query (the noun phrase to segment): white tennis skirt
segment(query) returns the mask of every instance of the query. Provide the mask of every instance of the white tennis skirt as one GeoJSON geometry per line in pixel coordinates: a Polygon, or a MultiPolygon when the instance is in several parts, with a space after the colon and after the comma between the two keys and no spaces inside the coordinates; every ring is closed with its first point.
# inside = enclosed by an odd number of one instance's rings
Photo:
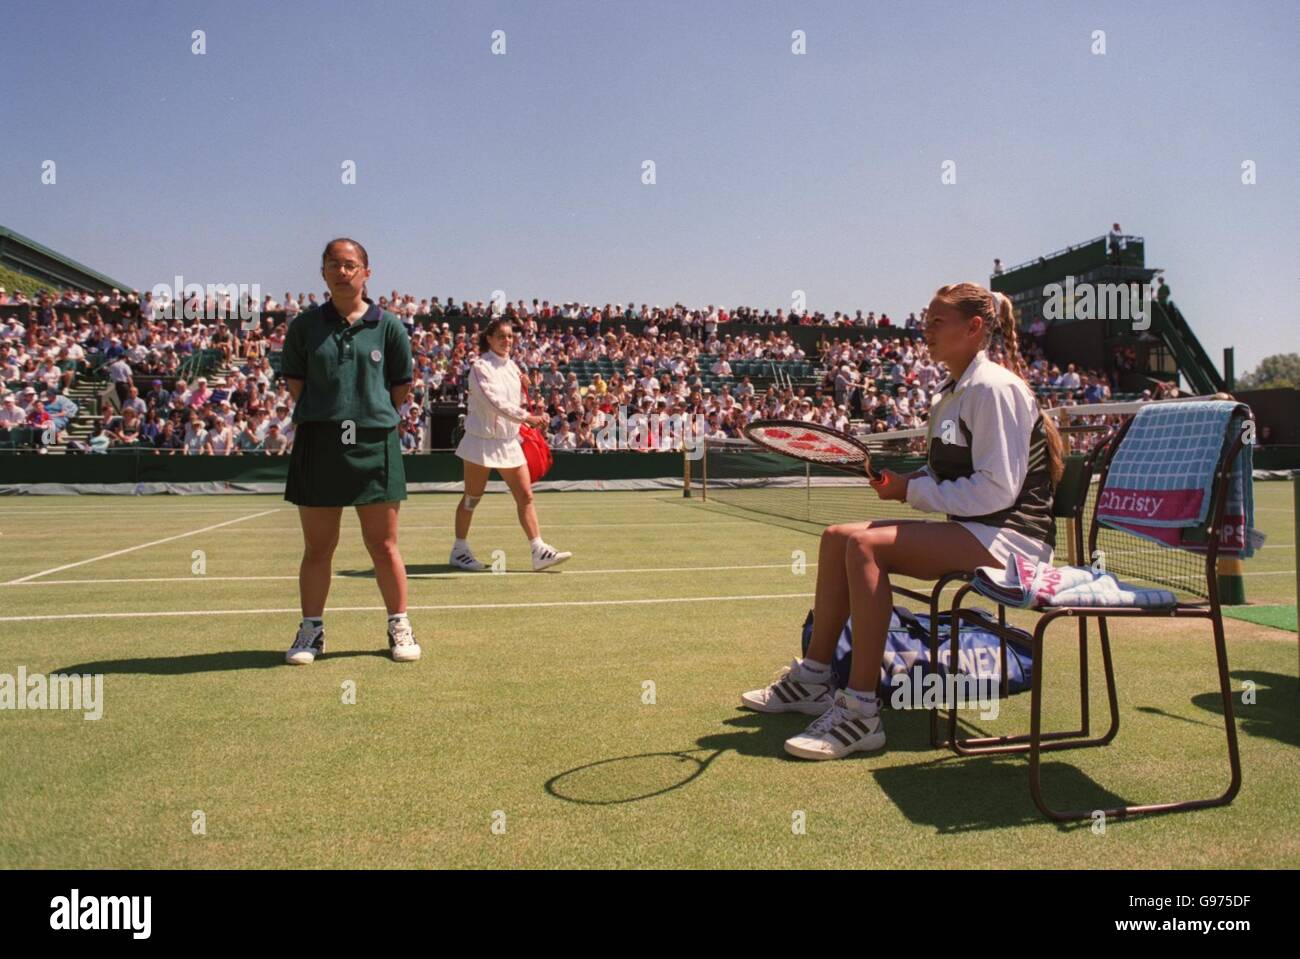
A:
{"type": "Polygon", "coordinates": [[[495,439],[472,435],[467,433],[462,438],[454,454],[467,461],[490,468],[513,468],[525,466],[526,462],[521,444],[518,438],[508,439],[495,439]]]}
{"type": "MultiPolygon", "coordinates": [[[[1032,562],[1053,563],[1054,557],[1054,548],[1046,543],[1014,530],[968,521],[956,521],[973,534],[989,552],[1005,568],[1009,565],[1011,552],[1017,553],[1032,562]]],[[[1057,523],[1065,522],[1058,518],[1057,523]]]]}

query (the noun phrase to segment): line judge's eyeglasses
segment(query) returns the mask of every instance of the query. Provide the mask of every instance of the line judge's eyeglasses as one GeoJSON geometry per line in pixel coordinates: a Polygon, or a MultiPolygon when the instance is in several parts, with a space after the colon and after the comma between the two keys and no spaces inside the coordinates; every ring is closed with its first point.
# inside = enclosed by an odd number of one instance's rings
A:
{"type": "Polygon", "coordinates": [[[335,272],[350,275],[364,268],[362,265],[350,261],[346,262],[341,262],[333,260],[327,260],[325,263],[325,269],[335,272]]]}

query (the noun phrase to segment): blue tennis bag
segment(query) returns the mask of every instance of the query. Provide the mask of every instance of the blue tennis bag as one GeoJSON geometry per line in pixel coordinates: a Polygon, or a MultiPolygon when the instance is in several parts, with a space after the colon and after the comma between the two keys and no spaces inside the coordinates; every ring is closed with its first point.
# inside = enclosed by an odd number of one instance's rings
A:
{"type": "MultiPolygon", "coordinates": [[[[888,630],[877,694],[883,703],[889,704],[896,682],[895,677],[923,678],[933,672],[929,649],[930,617],[895,605],[888,630]]],[[[960,629],[958,674],[990,680],[998,690],[1002,679],[998,636],[992,631],[965,621],[960,629]]],[[[1017,636],[1007,639],[1006,661],[1008,693],[1013,694],[1028,690],[1032,683],[1032,647],[1029,632],[1013,627],[1007,627],[1017,636]]],[[[852,645],[851,618],[842,629],[833,657],[832,668],[837,689],[847,686],[851,665],[852,645]]],[[[943,612],[938,617],[939,641],[938,672],[940,680],[946,680],[950,657],[950,612],[943,612]]],[[[801,647],[803,655],[807,654],[813,630],[813,611],[810,610],[803,626],[801,647]]],[[[995,617],[981,609],[967,610],[996,626],[995,617]]]]}

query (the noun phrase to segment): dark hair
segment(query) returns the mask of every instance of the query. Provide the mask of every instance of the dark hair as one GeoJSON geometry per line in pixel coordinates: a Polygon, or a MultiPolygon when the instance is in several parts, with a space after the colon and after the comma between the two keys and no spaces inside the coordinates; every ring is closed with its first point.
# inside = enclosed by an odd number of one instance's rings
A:
{"type": "MultiPolygon", "coordinates": [[[[328,242],[325,247],[322,254],[322,266],[331,249],[334,245],[344,243],[353,245],[359,253],[363,262],[363,266],[368,269],[369,265],[368,254],[365,248],[357,241],[348,237],[336,237],[328,242]]],[[[368,287],[363,285],[362,299],[368,299],[368,287]]]]}
{"type": "Polygon", "coordinates": [[[496,333],[503,326],[508,325],[512,325],[512,321],[510,317],[502,315],[493,318],[479,335],[478,340],[478,346],[480,354],[485,354],[490,350],[490,346],[488,342],[489,337],[496,333]]]}

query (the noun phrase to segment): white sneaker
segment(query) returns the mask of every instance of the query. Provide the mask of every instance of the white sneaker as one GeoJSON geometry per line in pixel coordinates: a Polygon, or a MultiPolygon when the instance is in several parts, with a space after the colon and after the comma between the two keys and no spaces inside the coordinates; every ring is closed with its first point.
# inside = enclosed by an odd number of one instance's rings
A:
{"type": "Polygon", "coordinates": [[[480,572],[488,569],[487,565],[477,559],[468,547],[458,551],[454,546],[449,558],[449,564],[457,568],[468,571],[480,572]]]}
{"type": "Polygon", "coordinates": [[[286,654],[286,662],[295,665],[305,665],[313,663],[317,656],[323,654],[324,644],[324,632],[323,627],[312,627],[305,624],[300,625],[293,644],[286,654]]]}
{"type": "Polygon", "coordinates": [[[562,563],[571,558],[572,553],[567,551],[557,551],[552,547],[544,543],[541,547],[533,551],[532,556],[533,571],[540,571],[562,563]]]}
{"type": "Polygon", "coordinates": [[[419,660],[421,654],[421,649],[414,639],[412,629],[408,619],[395,622],[390,622],[388,626],[388,641],[392,658],[395,662],[407,662],[419,660]]]}
{"type": "Polygon", "coordinates": [[[742,706],[764,713],[778,713],[797,712],[817,716],[825,712],[831,705],[835,690],[833,686],[833,673],[828,671],[824,676],[809,673],[803,666],[801,660],[795,659],[790,666],[782,669],[777,679],[766,687],[745,692],[741,696],[742,706]]]}
{"type": "Polygon", "coordinates": [[[880,749],[885,745],[885,736],[878,712],[868,713],[862,703],[842,690],[838,690],[830,707],[801,734],[790,738],[784,744],[786,752],[801,758],[816,760],[838,759],[859,751],[872,751],[880,749]]]}

